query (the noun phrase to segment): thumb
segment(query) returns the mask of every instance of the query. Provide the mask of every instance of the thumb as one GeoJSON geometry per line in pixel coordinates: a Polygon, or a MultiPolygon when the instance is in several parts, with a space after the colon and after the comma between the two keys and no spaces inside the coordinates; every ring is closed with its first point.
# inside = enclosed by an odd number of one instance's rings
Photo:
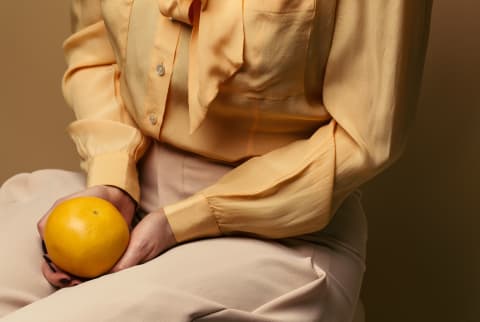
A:
{"type": "Polygon", "coordinates": [[[128,246],[126,250],[118,262],[114,266],[111,270],[111,272],[117,272],[123,270],[141,263],[144,259],[147,253],[148,253],[144,243],[137,241],[134,234],[132,234],[131,239],[128,246]]]}

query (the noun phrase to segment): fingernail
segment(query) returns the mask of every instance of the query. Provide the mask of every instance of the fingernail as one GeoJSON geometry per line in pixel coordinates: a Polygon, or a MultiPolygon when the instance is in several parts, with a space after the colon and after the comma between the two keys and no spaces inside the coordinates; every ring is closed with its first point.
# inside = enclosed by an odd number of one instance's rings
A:
{"type": "Polygon", "coordinates": [[[57,272],[53,265],[52,266],[52,262],[51,260],[47,255],[43,255],[43,257],[50,269],[55,273],[57,272]]]}
{"type": "Polygon", "coordinates": [[[42,249],[45,254],[47,253],[47,250],[46,245],[43,239],[42,241],[42,249]]]}
{"type": "Polygon", "coordinates": [[[68,285],[71,281],[72,280],[65,278],[63,278],[58,281],[63,285],[68,285]]]}

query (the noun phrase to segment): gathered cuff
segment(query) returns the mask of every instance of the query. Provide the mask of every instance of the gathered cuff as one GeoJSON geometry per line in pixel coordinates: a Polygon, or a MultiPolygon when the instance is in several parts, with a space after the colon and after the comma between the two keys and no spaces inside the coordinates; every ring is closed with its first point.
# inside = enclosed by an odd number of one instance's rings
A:
{"type": "Polygon", "coordinates": [[[175,237],[178,243],[194,239],[208,237],[213,237],[221,235],[221,232],[207,200],[202,194],[198,193],[177,203],[164,207],[164,211],[175,237]]]}
{"type": "Polygon", "coordinates": [[[91,158],[87,161],[87,186],[89,187],[97,185],[110,185],[115,186],[125,191],[138,203],[140,199],[140,190],[135,160],[126,152],[117,152],[98,155],[91,158]]]}

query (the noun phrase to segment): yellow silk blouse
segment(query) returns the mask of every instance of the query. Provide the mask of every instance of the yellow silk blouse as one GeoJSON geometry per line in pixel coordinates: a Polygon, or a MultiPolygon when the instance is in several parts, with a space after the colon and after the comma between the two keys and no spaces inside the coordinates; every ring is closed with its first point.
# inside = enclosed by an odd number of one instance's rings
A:
{"type": "Polygon", "coordinates": [[[88,185],[108,184],[121,187],[139,201],[140,193],[136,165],[152,140],[157,140],[217,161],[238,165],[216,183],[181,201],[163,208],[177,241],[241,232],[269,238],[281,238],[319,231],[327,224],[341,203],[355,188],[381,171],[399,156],[404,146],[409,125],[413,117],[419,90],[429,28],[431,0],[99,0],[72,0],[73,34],[63,43],[68,67],[63,80],[64,96],[78,118],[68,127],[87,173],[88,185]]]}

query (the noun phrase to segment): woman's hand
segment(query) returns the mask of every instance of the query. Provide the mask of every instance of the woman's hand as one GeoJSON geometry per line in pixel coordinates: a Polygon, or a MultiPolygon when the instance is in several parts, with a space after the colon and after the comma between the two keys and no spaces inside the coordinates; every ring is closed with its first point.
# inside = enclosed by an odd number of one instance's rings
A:
{"type": "MultiPolygon", "coordinates": [[[[57,200],[42,218],[37,222],[37,228],[43,243],[43,236],[44,229],[47,219],[51,212],[59,203],[72,198],[84,196],[91,196],[101,198],[110,202],[117,208],[125,219],[128,225],[130,226],[136,207],[135,201],[125,192],[117,187],[101,185],[92,187],[57,200]]],[[[76,277],[72,276],[58,268],[49,258],[45,246],[43,245],[44,255],[44,261],[41,268],[44,276],[50,284],[59,288],[73,286],[79,284],[82,280],[76,277]]]]}
{"type": "Polygon", "coordinates": [[[163,210],[161,208],[160,210],[152,212],[146,215],[135,227],[132,232],[129,244],[123,256],[111,270],[113,273],[148,261],[156,257],[166,250],[170,248],[176,244],[176,240],[163,210]]]}

